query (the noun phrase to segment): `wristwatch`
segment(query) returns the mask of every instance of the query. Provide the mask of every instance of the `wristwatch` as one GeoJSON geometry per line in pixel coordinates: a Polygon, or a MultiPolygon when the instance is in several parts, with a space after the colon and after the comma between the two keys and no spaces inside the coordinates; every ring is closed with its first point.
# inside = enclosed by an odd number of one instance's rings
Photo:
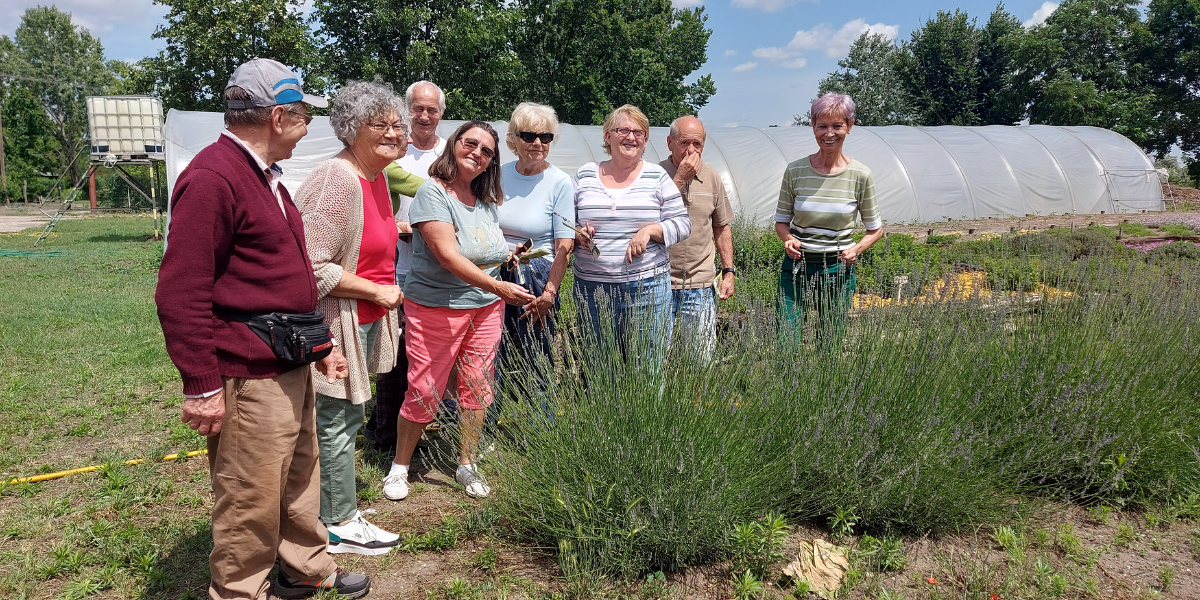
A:
{"type": "Polygon", "coordinates": [[[727,274],[735,274],[736,277],[736,270],[733,268],[723,268],[721,272],[722,272],[722,275],[727,274]]]}

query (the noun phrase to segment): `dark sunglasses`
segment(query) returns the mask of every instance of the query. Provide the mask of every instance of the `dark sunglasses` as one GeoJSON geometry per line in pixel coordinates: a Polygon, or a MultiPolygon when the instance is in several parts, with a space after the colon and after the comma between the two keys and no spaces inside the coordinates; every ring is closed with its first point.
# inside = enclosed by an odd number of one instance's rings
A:
{"type": "Polygon", "coordinates": [[[537,133],[530,131],[519,131],[518,135],[520,139],[527,143],[532,143],[536,140],[540,140],[544,144],[550,144],[554,137],[554,133],[548,132],[543,132],[537,133]]]}
{"type": "Polygon", "coordinates": [[[472,152],[478,148],[484,157],[484,158],[489,160],[493,158],[495,154],[495,150],[485,145],[482,145],[479,140],[473,138],[461,137],[459,140],[469,152],[472,152]]]}

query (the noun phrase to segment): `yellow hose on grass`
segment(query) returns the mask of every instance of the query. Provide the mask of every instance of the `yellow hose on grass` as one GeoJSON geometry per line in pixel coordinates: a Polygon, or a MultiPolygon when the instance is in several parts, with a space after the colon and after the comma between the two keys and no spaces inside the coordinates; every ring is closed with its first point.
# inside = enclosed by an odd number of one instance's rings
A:
{"type": "MultiPolygon", "coordinates": [[[[22,478],[16,478],[8,481],[7,485],[38,482],[60,478],[74,474],[98,471],[103,468],[103,464],[90,466],[22,478]]],[[[165,456],[160,460],[165,461],[177,460],[181,458],[189,458],[207,454],[207,450],[199,450],[182,454],[173,454],[165,456]]],[[[146,463],[145,459],[132,459],[124,462],[125,465],[130,466],[146,463]]]]}
{"type": "MultiPolygon", "coordinates": [[[[22,478],[15,478],[8,481],[6,485],[12,485],[24,483],[32,483],[56,479],[75,474],[93,472],[101,469],[104,465],[92,465],[90,466],[22,478]]],[[[164,456],[160,461],[169,461],[198,456],[207,454],[207,450],[197,450],[182,455],[174,454],[164,456]]],[[[144,463],[146,459],[131,459],[124,462],[127,467],[144,463]]],[[[431,426],[426,428],[426,431],[436,431],[440,428],[431,426]]],[[[356,439],[364,439],[363,435],[358,435],[356,439]]]]}

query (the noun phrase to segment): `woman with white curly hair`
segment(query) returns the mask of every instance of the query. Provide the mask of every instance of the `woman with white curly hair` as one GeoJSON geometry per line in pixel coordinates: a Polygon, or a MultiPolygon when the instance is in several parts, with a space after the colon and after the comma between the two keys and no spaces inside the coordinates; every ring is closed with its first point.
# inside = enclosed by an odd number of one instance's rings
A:
{"type": "Polygon", "coordinates": [[[315,167],[296,194],[296,203],[303,216],[307,249],[315,272],[321,308],[349,364],[349,378],[316,385],[316,422],[321,478],[321,518],[331,532],[329,553],[351,552],[370,555],[387,553],[398,542],[398,536],[367,523],[357,505],[354,452],[356,436],[365,416],[364,407],[372,392],[367,374],[390,372],[395,364],[399,332],[397,309],[404,297],[395,280],[395,252],[398,234],[384,169],[396,160],[409,135],[409,123],[403,99],[378,79],[372,82],[350,82],[341,88],[333,102],[330,124],[344,147],[337,155],[315,167]]]}

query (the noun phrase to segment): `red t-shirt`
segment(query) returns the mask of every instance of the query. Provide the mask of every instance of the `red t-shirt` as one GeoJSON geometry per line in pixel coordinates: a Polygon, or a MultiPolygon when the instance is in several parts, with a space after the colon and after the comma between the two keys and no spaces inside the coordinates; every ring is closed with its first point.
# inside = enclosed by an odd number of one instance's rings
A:
{"type": "MultiPolygon", "coordinates": [[[[363,229],[357,265],[357,276],[382,285],[395,285],[395,252],[398,239],[398,233],[391,207],[386,176],[381,173],[372,183],[360,177],[363,199],[363,229]]],[[[357,302],[359,324],[367,324],[376,321],[386,315],[388,310],[371,301],[360,299],[357,302]]]]}

